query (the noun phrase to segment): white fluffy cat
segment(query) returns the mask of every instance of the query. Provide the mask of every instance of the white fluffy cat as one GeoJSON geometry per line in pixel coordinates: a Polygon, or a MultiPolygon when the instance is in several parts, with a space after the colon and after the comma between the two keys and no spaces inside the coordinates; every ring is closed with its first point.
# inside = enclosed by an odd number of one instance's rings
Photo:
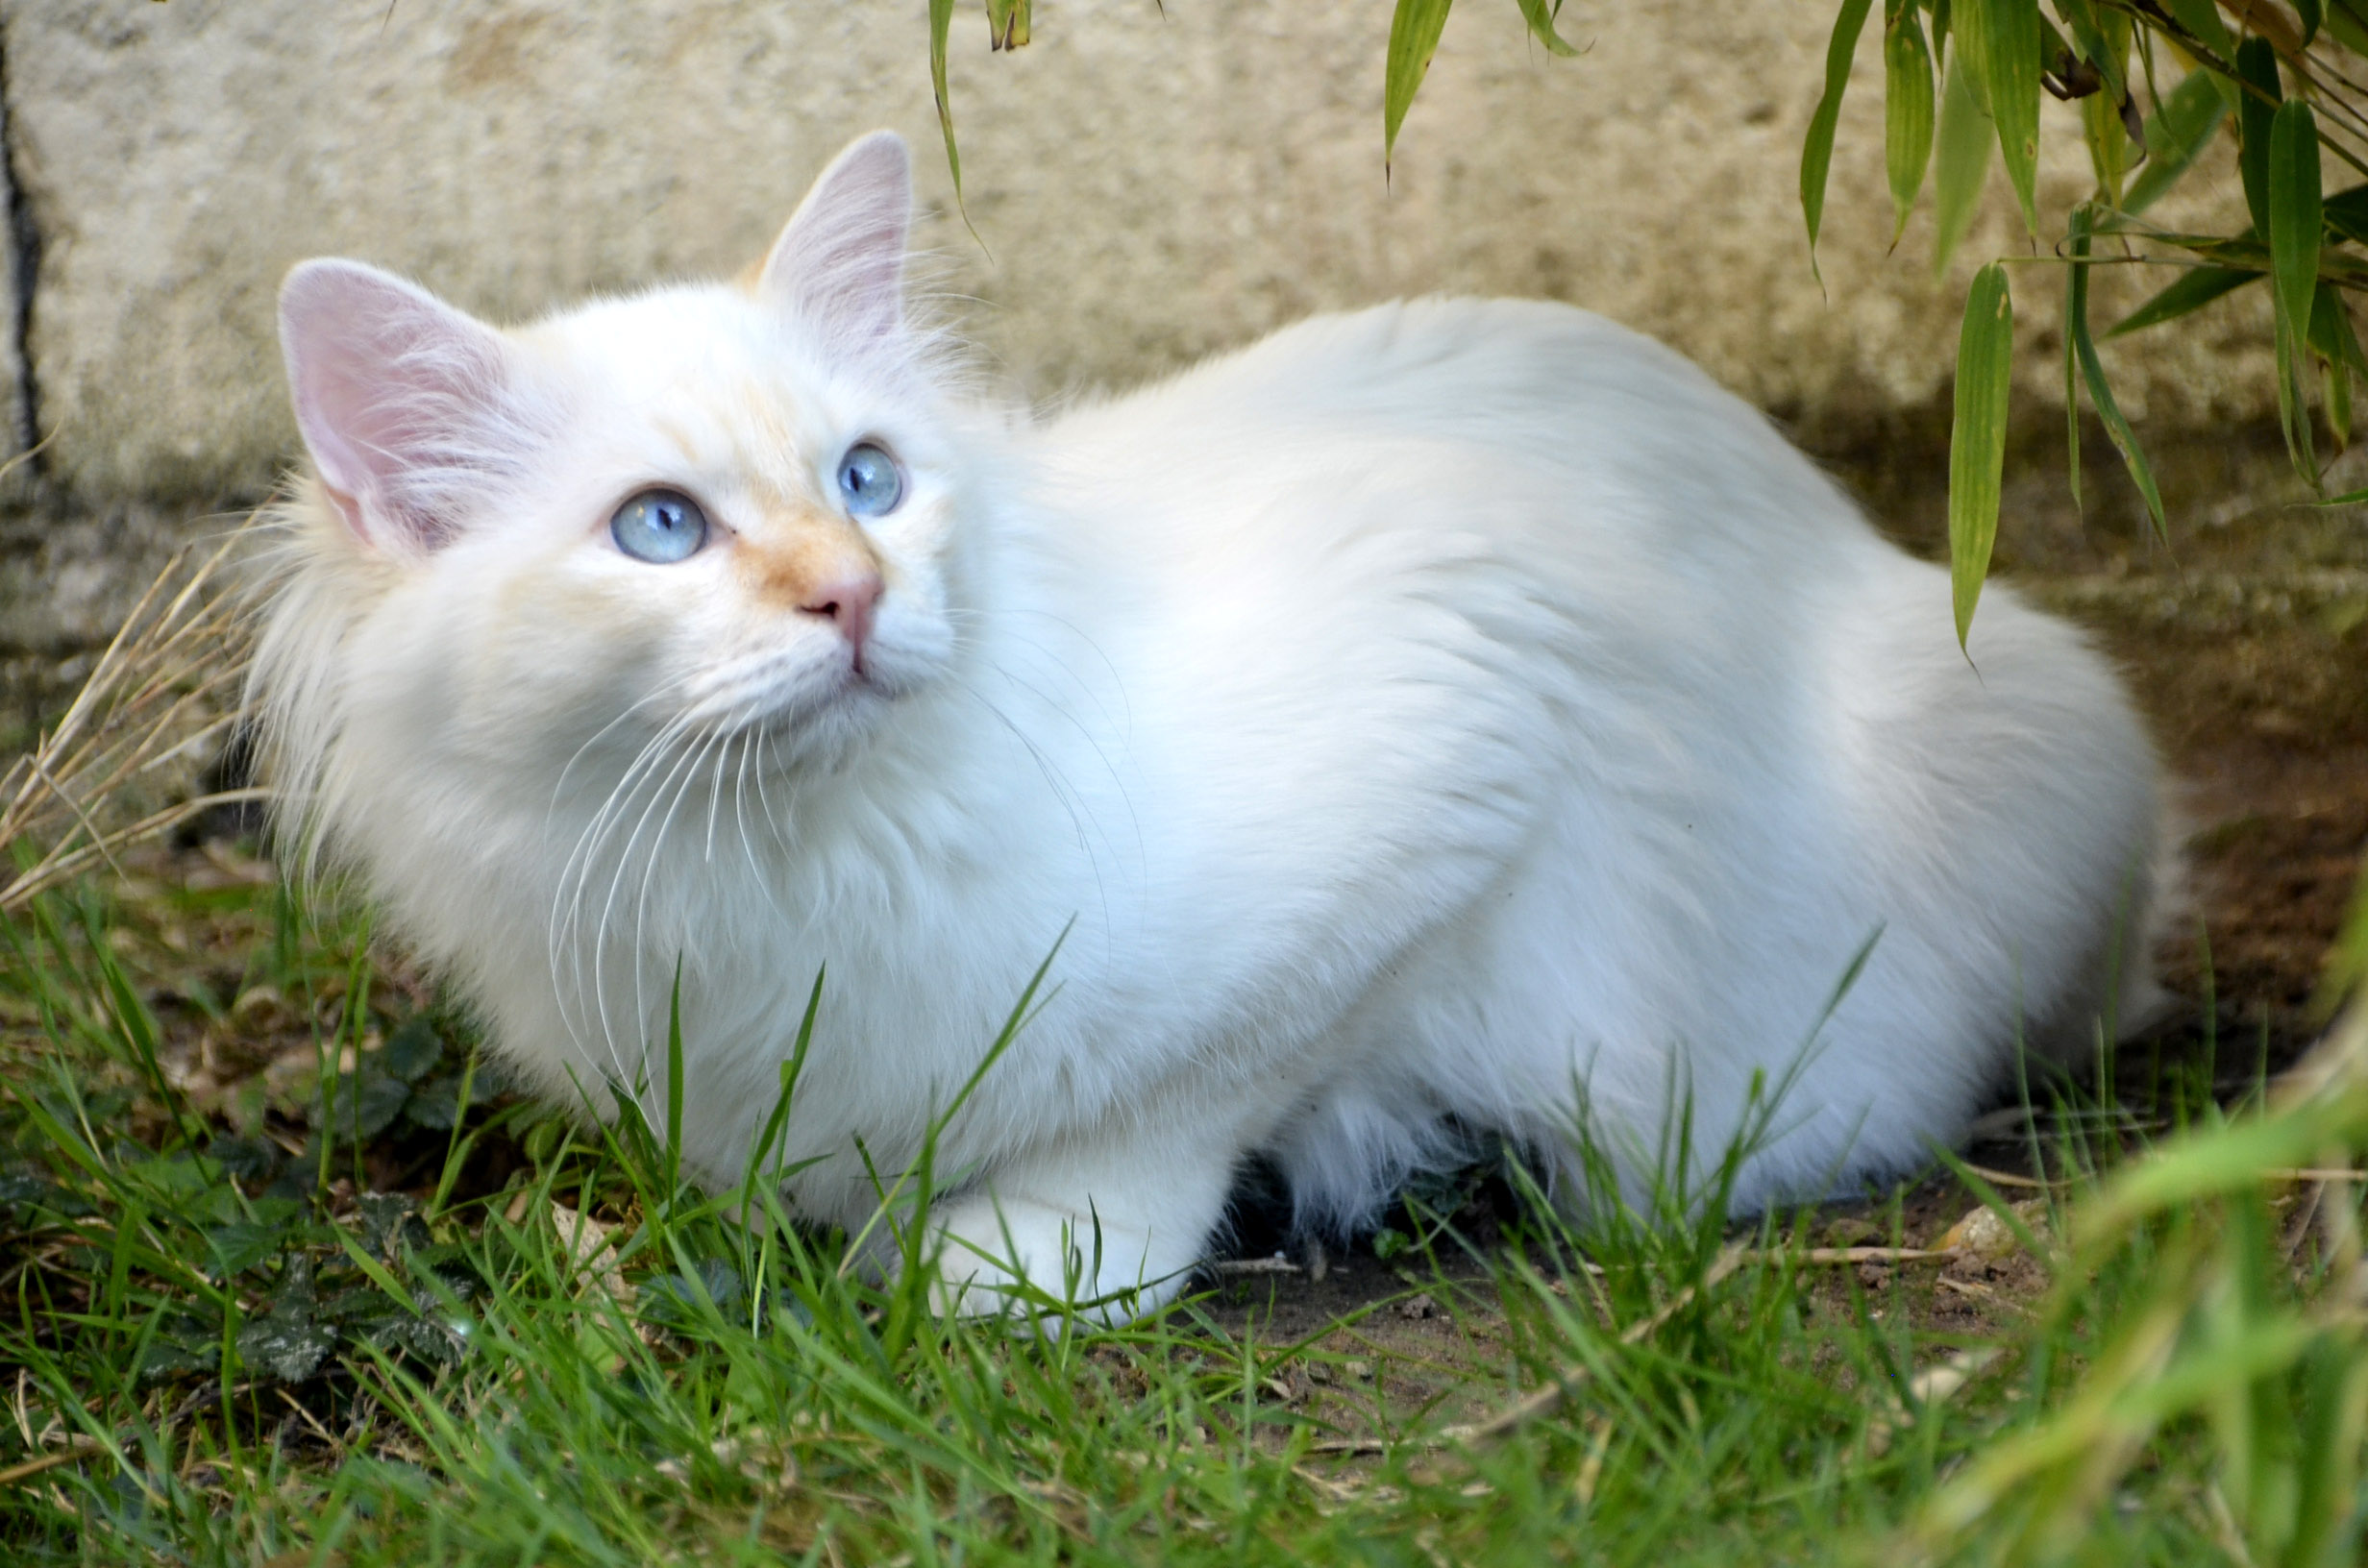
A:
{"type": "Polygon", "coordinates": [[[668,997],[680,962],[686,1164],[715,1185],[738,1180],[819,969],[828,973],[784,1149],[803,1213],[858,1224],[898,1174],[1065,930],[1041,1006],[944,1132],[936,1166],[963,1184],[937,1207],[948,1297],[1010,1282],[1156,1304],[1205,1253],[1239,1166],[1262,1150],[1287,1174],[1304,1223],[1353,1223],[1464,1131],[1492,1129],[1552,1162],[1582,1116],[1639,1182],[1680,1095],[1712,1150],[1748,1122],[1754,1081],[1801,1070],[1734,1197],[1745,1208],[1916,1165],[2009,1080],[2017,1041],[2077,1052],[2116,999],[2142,989],[2157,764],[2112,673],[2076,632],[1991,588],[1967,660],[1954,644],[1946,575],[1893,549],[1758,414],[1656,343],[1560,304],[1430,300],[1310,320],[1152,388],[1038,423],[958,394],[900,296],[910,193],[904,146],[882,133],[847,149],[742,283],[663,287],[500,331],[357,262],[308,261],[285,282],[281,326],[297,415],[316,469],[283,513],[292,542],[253,677],[288,817],[361,875],[398,932],[481,1008],[499,1048],[555,1097],[664,1080],[668,997]],[[1828,1018],[1827,1002],[1870,936],[1865,968],[1828,1018]]]}

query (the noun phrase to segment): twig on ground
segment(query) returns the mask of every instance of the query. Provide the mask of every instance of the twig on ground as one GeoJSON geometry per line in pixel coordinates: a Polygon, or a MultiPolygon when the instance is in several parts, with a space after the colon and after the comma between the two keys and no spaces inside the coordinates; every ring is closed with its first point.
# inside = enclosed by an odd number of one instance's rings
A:
{"type": "Polygon", "coordinates": [[[1279,1257],[1260,1258],[1219,1261],[1206,1265],[1212,1273],[1221,1277],[1297,1274],[1305,1272],[1300,1264],[1279,1257]]]}
{"type": "Polygon", "coordinates": [[[104,1445],[96,1438],[85,1434],[74,1437],[61,1450],[0,1470],[0,1486],[12,1485],[104,1452],[104,1445]]]}

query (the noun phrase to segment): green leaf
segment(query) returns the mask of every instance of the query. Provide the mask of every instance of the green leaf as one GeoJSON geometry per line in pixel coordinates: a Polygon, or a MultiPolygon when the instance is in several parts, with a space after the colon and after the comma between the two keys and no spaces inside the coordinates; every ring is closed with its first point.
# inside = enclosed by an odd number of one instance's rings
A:
{"type": "Polygon", "coordinates": [[[948,85],[948,48],[953,0],[929,0],[930,49],[929,61],[935,107],[941,126],[948,162],[957,200],[961,199],[961,174],[948,85]]]}
{"type": "Polygon", "coordinates": [[[2303,45],[2306,48],[2313,41],[2323,23],[2323,12],[2320,0],[2290,0],[2303,28],[2303,45]]]}
{"type": "Polygon", "coordinates": [[[1897,0],[1887,16],[1885,45],[1887,173],[1896,214],[1892,244],[1898,241],[1921,189],[1932,154],[1936,113],[1935,65],[1923,33],[1920,13],[1912,0],[1897,0]]]}
{"type": "Polygon", "coordinates": [[[1517,0],[1531,34],[1553,55],[1574,57],[1580,52],[1557,33],[1554,26],[1555,12],[1559,8],[1559,1],[1550,9],[1545,0],[1517,0]]]}
{"type": "Polygon", "coordinates": [[[378,1065],[382,1071],[408,1084],[415,1084],[439,1063],[443,1054],[442,1042],[431,1018],[425,1014],[414,1014],[394,1031],[379,1053],[378,1065]]]}
{"type": "Polygon", "coordinates": [[[2348,188],[2325,199],[2323,208],[2326,223],[2339,237],[2368,244],[2368,184],[2348,188]]]}
{"type": "Polygon", "coordinates": [[[2132,215],[2140,212],[2175,185],[2217,130],[2229,109],[2210,73],[2198,68],[2159,101],[2157,113],[2146,120],[2143,129],[2148,160],[2124,195],[2120,209],[2132,215]]]}
{"type": "Polygon", "coordinates": [[[2323,23],[2329,33],[2346,47],[2358,54],[2368,54],[2368,11],[2352,0],[2330,0],[2324,9],[2323,23]]]}
{"type": "Polygon", "coordinates": [[[2236,51],[2238,67],[2247,88],[2237,103],[2239,141],[2239,168],[2249,210],[2256,233],[2268,233],[2268,171],[2273,122],[2282,97],[2275,51],[2263,38],[2248,38],[2236,51]]]}
{"type": "Polygon", "coordinates": [[[2368,380],[2368,360],[2364,358],[2347,308],[2343,305],[2340,291],[2322,280],[2315,289],[2309,324],[2308,342],[2331,363],[2342,365],[2364,380],[2368,380]]]}
{"type": "Polygon", "coordinates": [[[2082,263],[2089,254],[2095,208],[2084,204],[2070,214],[2068,243],[2073,263],[2067,282],[2066,325],[2069,345],[2099,418],[2145,502],[2158,537],[2168,544],[2166,516],[2152,470],[2109,387],[2087,322],[2088,266],[2082,263]]]}
{"type": "Polygon", "coordinates": [[[2036,234],[2035,183],[2041,64],[2041,21],[2035,0],[1960,0],[1960,36],[1981,37],[1980,45],[1970,53],[1986,86],[1986,105],[1996,127],[2003,161],[2031,233],[2036,234]]]}
{"type": "Polygon", "coordinates": [[[2205,265],[2183,271],[2178,279],[2138,306],[2103,334],[2110,339],[2183,316],[2265,275],[2258,271],[2205,265]]]}
{"type": "Polygon", "coordinates": [[[1956,371],[1948,508],[1953,604],[1961,649],[1966,649],[1971,622],[1993,549],[2000,505],[2012,350],[2012,310],[2005,269],[1993,261],[1977,273],[1966,302],[1956,371]]]}
{"type": "MultiPolygon", "coordinates": [[[[1813,273],[1826,184],[1838,120],[1847,83],[1852,58],[1872,0],[1843,0],[1828,44],[1824,88],[1805,139],[1799,176],[1799,190],[1806,223],[1813,273]]],[[[1411,0],[1400,0],[1401,14],[1411,0]]]]}
{"type": "Polygon", "coordinates": [[[1385,68],[1385,176],[1400,127],[1430,64],[1443,32],[1452,0],[1397,0],[1388,39],[1385,68]]]}
{"type": "Polygon", "coordinates": [[[2276,108],[2267,143],[2266,172],[2269,243],[2277,308],[2282,411],[2291,453],[2299,471],[2315,482],[2316,463],[2302,380],[2303,358],[2319,275],[2319,260],[2324,229],[2319,149],[2314,117],[2306,102],[2291,99],[2276,108]]]}
{"type": "Polygon", "coordinates": [[[1936,195],[1936,276],[1943,274],[1978,210],[1995,142],[1988,120],[1974,100],[1961,58],[1954,50],[1946,71],[1937,122],[1934,177],[1936,195]]]}
{"type": "Polygon", "coordinates": [[[2188,36],[2202,44],[2216,61],[2224,64],[2231,61],[2235,53],[2235,45],[2220,16],[2214,0],[2162,0],[2163,5],[2188,36]]]}

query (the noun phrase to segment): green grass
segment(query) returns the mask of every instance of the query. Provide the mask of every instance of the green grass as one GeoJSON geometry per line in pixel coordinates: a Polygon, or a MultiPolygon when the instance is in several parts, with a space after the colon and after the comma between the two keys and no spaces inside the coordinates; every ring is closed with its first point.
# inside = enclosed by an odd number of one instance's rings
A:
{"type": "MultiPolygon", "coordinates": [[[[2189,1094],[2194,1125],[2141,1161],[2094,1137],[2039,1152],[2076,1179],[2046,1209],[2014,1215],[2030,1254],[1973,1316],[1929,1262],[1834,1263],[1834,1218],[1810,1212],[1734,1228],[1709,1211],[1572,1228],[1518,1190],[1481,1215],[1468,1180],[1400,1217],[1362,1305],[1292,1336],[1263,1277],[1233,1281],[1132,1329],[938,1320],[916,1269],[883,1282],[849,1265],[847,1238],[793,1226],[759,1181],[751,1206],[677,1185],[662,1135],[635,1123],[603,1129],[499,1094],[465,1022],[371,945],[358,919],[308,916],[279,888],[232,879],[196,893],[136,867],[132,895],[48,894],[0,937],[0,1557],[11,1562],[368,1563],[953,1562],[1331,1563],[2355,1562],[2365,1375],[2354,1186],[2265,1185],[2263,1170],[2339,1159],[2368,1133],[2357,1074],[2297,1107],[2230,1118],[2189,1094]],[[1472,1434],[1524,1401],[1547,1409],[1472,1434]]],[[[1910,1240],[1911,1201],[1894,1193],[1851,1216],[1848,1239],[1910,1240]]]]}

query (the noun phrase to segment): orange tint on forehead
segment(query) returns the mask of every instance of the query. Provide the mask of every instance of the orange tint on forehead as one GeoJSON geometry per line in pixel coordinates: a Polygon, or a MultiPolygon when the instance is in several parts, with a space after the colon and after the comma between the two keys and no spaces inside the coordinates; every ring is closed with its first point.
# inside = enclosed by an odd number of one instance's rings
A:
{"type": "Polygon", "coordinates": [[[741,376],[714,384],[702,402],[710,417],[700,461],[703,467],[728,467],[734,479],[761,501],[810,506],[815,498],[814,455],[803,449],[796,409],[786,391],[753,376],[741,376]]]}

